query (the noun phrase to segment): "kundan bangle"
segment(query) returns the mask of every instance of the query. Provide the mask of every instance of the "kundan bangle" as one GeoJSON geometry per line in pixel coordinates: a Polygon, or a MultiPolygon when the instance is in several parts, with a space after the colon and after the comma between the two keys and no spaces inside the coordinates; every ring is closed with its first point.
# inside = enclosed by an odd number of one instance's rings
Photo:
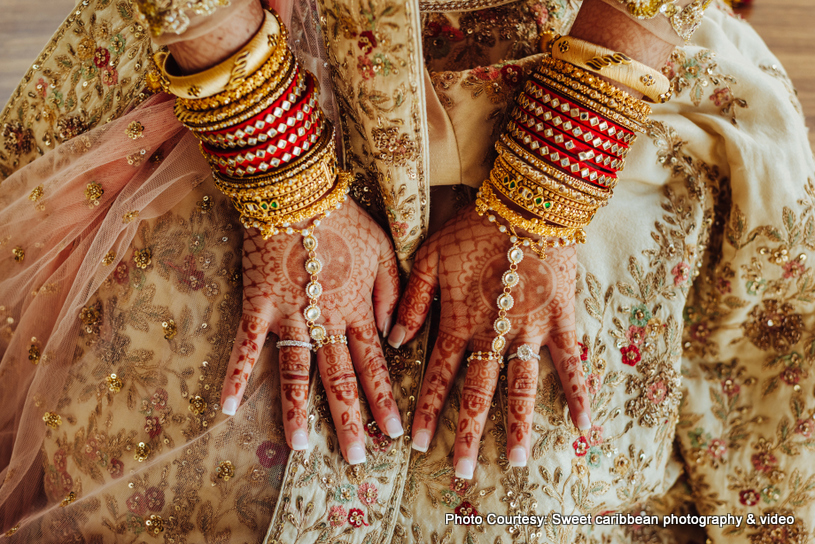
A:
{"type": "Polygon", "coordinates": [[[635,90],[643,94],[654,102],[666,102],[670,97],[670,82],[661,72],[634,60],[623,53],[611,50],[581,39],[570,36],[555,36],[550,33],[546,33],[542,39],[542,47],[549,52],[554,59],[570,63],[578,67],[606,77],[635,90]]]}
{"type": "MultiPolygon", "coordinates": [[[[592,99],[599,94],[588,87],[557,75],[546,69],[541,69],[537,72],[533,73],[531,81],[542,84],[544,88],[555,91],[578,102],[587,109],[593,111],[602,117],[632,132],[645,132],[645,127],[642,121],[628,117],[622,113],[608,107],[602,102],[592,99]]],[[[536,90],[530,89],[529,93],[536,97],[541,97],[545,93],[540,89],[536,90]]],[[[625,143],[632,143],[630,140],[625,143]]]]}
{"type": "Polygon", "coordinates": [[[591,112],[574,107],[570,109],[571,103],[565,101],[561,103],[555,93],[548,90],[539,101],[523,91],[516,99],[517,104],[559,130],[566,131],[588,143],[620,157],[625,157],[629,149],[628,140],[637,138],[634,133],[629,133],[591,112]],[[556,103],[558,107],[552,107],[549,103],[556,103]]]}
{"type": "Polygon", "coordinates": [[[548,72],[556,75],[558,81],[570,80],[585,86],[590,91],[585,95],[596,101],[600,102],[627,117],[641,122],[645,121],[652,113],[651,107],[646,103],[613,85],[601,79],[596,75],[570,63],[564,62],[551,57],[543,57],[537,73],[548,72]]]}
{"type": "Polygon", "coordinates": [[[542,124],[540,119],[524,110],[520,106],[516,106],[509,115],[523,129],[541,146],[550,146],[554,149],[570,155],[580,161],[593,163],[594,167],[611,174],[623,169],[625,160],[604,153],[576,139],[567,133],[555,128],[548,126],[539,131],[533,129],[542,124]]]}
{"type": "Polygon", "coordinates": [[[505,186],[511,191],[518,191],[520,196],[528,200],[533,199],[533,204],[540,207],[545,211],[550,209],[552,205],[545,205],[546,202],[562,202],[571,208],[583,211],[593,211],[604,205],[606,201],[597,201],[590,203],[571,198],[562,192],[549,189],[539,182],[548,176],[536,177],[526,176],[521,171],[514,168],[508,164],[504,157],[498,157],[493,165],[489,178],[505,186]],[[527,190],[541,198],[533,198],[526,194],[527,190]]]}
{"type": "Polygon", "coordinates": [[[476,201],[476,210],[479,215],[484,215],[491,209],[515,228],[521,229],[537,236],[552,239],[550,247],[557,247],[561,245],[566,245],[585,242],[585,234],[582,228],[571,228],[548,224],[537,218],[527,219],[508,208],[495,194],[490,187],[490,183],[486,180],[480,187],[476,201]]]}
{"type": "MultiPolygon", "coordinates": [[[[616,175],[611,173],[601,171],[559,150],[549,149],[549,152],[545,159],[554,167],[562,172],[600,185],[605,188],[616,185],[616,175]]],[[[533,137],[529,134],[513,120],[507,121],[507,132],[511,134],[515,139],[523,144],[529,149],[534,151],[533,147],[533,137]]]]}
{"type": "Polygon", "coordinates": [[[497,161],[503,161],[520,173],[535,180],[535,182],[555,192],[561,193],[576,201],[592,205],[598,205],[603,206],[611,195],[611,189],[597,186],[561,172],[529,152],[505,133],[500,138],[495,147],[499,154],[497,161]]]}
{"type": "Polygon", "coordinates": [[[255,74],[278,51],[287,51],[286,40],[287,34],[277,15],[266,10],[264,21],[256,34],[244,47],[224,61],[206,71],[185,76],[173,74],[169,66],[175,64],[168,52],[155,53],[154,59],[162,75],[162,81],[166,91],[182,99],[195,99],[201,101],[202,109],[210,102],[202,100],[222,92],[232,90],[244,83],[248,74],[255,74]]]}

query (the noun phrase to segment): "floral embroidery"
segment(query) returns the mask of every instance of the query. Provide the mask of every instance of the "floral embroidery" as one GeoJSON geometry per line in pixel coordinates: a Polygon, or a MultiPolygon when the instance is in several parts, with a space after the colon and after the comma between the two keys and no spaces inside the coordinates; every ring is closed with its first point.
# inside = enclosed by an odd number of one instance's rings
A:
{"type": "Polygon", "coordinates": [[[484,93],[493,104],[505,104],[514,96],[516,88],[524,80],[524,71],[522,67],[512,64],[508,64],[501,66],[487,66],[472,69],[461,83],[463,87],[470,89],[472,97],[477,98],[484,93]]]}
{"type": "Polygon", "coordinates": [[[376,487],[372,483],[365,482],[359,486],[358,491],[358,496],[360,501],[364,504],[368,506],[375,504],[377,500],[378,492],[376,487]]]}
{"type": "Polygon", "coordinates": [[[348,514],[344,508],[340,506],[333,506],[330,510],[328,516],[329,522],[332,528],[336,528],[340,527],[345,524],[348,514]]]}
{"type": "Polygon", "coordinates": [[[680,96],[686,88],[690,88],[690,97],[694,105],[700,106],[704,92],[704,88],[711,84],[716,87],[709,98],[719,109],[721,115],[729,117],[732,123],[736,125],[736,107],[747,108],[748,104],[746,100],[734,96],[731,85],[737,83],[733,76],[722,74],[714,72],[718,66],[713,52],[708,50],[701,50],[692,57],[688,56],[683,48],[677,48],[662,71],[671,81],[672,90],[676,96],[680,96]]]}
{"type": "Polygon", "coordinates": [[[351,526],[358,528],[364,525],[366,526],[369,524],[364,520],[365,515],[363,511],[356,508],[352,508],[349,512],[348,517],[348,521],[351,526]]]}
{"type": "Polygon", "coordinates": [[[641,361],[641,355],[639,350],[636,345],[629,345],[631,346],[626,346],[620,349],[623,357],[623,363],[630,366],[634,366],[641,361]]]}
{"type": "Polygon", "coordinates": [[[783,350],[799,341],[801,337],[803,325],[802,316],[793,312],[794,307],[789,303],[772,299],[763,301],[763,305],[754,307],[749,314],[749,320],[742,326],[748,338],[759,348],[765,350],[771,349],[783,350]]]}

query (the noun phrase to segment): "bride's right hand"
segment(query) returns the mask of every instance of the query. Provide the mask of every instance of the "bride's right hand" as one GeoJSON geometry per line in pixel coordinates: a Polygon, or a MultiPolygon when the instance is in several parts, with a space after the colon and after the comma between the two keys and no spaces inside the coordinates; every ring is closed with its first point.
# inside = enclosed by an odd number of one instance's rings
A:
{"type": "MultiPolygon", "coordinates": [[[[318,350],[316,359],[343,455],[350,464],[364,463],[366,439],[360,412],[356,381],[358,376],[366,395],[375,421],[393,439],[403,433],[400,415],[394,399],[385,358],[380,343],[379,332],[387,333],[398,298],[399,283],[394,251],[382,229],[350,197],[340,209],[332,212],[313,232],[318,244],[316,255],[323,265],[318,278],[323,290],[318,303],[322,315],[317,321],[332,335],[347,335],[348,344],[328,344],[318,350]]],[[[229,364],[220,403],[225,414],[235,415],[267,334],[271,332],[281,340],[309,342],[309,331],[303,311],[310,304],[305,289],[310,279],[305,270],[306,253],[298,230],[292,235],[281,233],[264,240],[256,228],[245,231],[243,254],[243,312],[229,364]]],[[[279,362],[283,421],[287,443],[294,450],[306,449],[308,442],[307,406],[311,352],[307,347],[280,347],[279,362]]]]}

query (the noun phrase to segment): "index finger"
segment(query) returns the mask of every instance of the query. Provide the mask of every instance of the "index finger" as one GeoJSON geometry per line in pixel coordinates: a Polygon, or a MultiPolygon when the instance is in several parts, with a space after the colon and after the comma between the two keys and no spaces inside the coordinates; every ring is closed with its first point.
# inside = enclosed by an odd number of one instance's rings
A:
{"type": "Polygon", "coordinates": [[[398,310],[397,321],[388,337],[388,342],[392,347],[397,348],[414,337],[424,322],[430,309],[434,294],[438,284],[438,269],[439,259],[434,238],[430,238],[420,249],[412,269],[410,277],[398,310]]]}

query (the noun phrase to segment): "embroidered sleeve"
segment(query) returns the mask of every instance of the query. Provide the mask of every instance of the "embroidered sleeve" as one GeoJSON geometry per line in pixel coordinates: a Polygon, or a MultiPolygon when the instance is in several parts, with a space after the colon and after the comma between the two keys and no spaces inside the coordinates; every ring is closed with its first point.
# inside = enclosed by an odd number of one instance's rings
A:
{"type": "Polygon", "coordinates": [[[706,9],[711,4],[713,0],[602,0],[606,3],[626,13],[651,32],[668,42],[678,45],[683,41],[687,42],[701,23],[706,9]]]}
{"type": "Polygon", "coordinates": [[[196,21],[203,17],[209,17],[221,8],[228,7],[233,3],[229,0],[132,0],[132,4],[136,7],[153,38],[158,38],[166,34],[182,34],[193,26],[196,21]]]}

